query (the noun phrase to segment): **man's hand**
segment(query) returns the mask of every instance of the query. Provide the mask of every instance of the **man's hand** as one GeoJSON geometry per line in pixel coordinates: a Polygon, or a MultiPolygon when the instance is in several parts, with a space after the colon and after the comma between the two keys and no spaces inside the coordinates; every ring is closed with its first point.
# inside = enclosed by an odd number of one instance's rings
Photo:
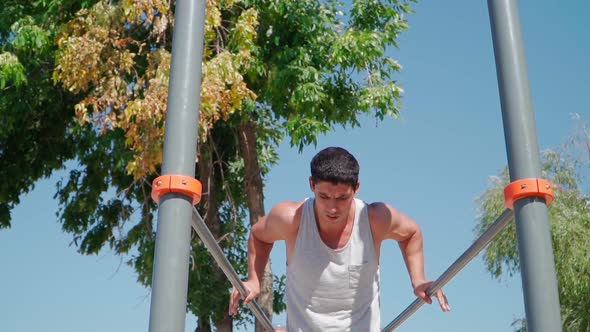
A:
{"type": "MultiPolygon", "coordinates": [[[[243,301],[243,305],[247,305],[259,295],[260,291],[260,285],[258,280],[248,280],[243,283],[245,287],[249,292],[247,296],[243,301]]],[[[229,311],[229,315],[235,315],[237,312],[240,299],[242,298],[241,295],[237,289],[233,288],[230,297],[229,311]]]]}
{"type": "MultiPolygon", "coordinates": [[[[418,297],[424,300],[427,304],[432,304],[432,298],[426,294],[426,290],[434,283],[432,281],[428,281],[424,282],[418,284],[414,289],[414,294],[418,297]]],[[[436,297],[443,312],[447,312],[451,310],[450,306],[449,306],[447,298],[441,288],[433,295],[436,297]]]]}

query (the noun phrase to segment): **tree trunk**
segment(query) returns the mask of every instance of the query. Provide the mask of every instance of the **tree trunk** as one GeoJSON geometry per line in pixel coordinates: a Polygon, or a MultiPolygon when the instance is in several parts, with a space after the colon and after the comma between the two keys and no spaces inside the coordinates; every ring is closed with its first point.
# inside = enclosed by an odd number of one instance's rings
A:
{"type": "Polygon", "coordinates": [[[233,318],[227,314],[224,314],[221,320],[216,322],[215,321],[216,332],[229,332],[233,331],[233,318]]]}
{"type": "MultiPolygon", "coordinates": [[[[254,122],[249,121],[241,124],[238,128],[238,134],[240,150],[241,155],[244,160],[245,173],[244,176],[244,181],[250,217],[250,224],[252,225],[265,215],[264,205],[263,184],[261,170],[258,161],[258,155],[256,143],[256,126],[254,122]]],[[[272,322],[273,304],[273,279],[270,261],[270,258],[265,268],[261,287],[261,291],[257,301],[265,313],[272,322]]],[[[260,322],[256,319],[256,332],[264,332],[265,330],[260,322]]]]}
{"type": "MultiPolygon", "coordinates": [[[[201,150],[200,162],[198,162],[200,178],[203,188],[203,204],[204,214],[203,219],[213,236],[218,240],[221,236],[221,222],[218,213],[219,207],[217,203],[217,197],[219,189],[215,174],[214,161],[212,142],[207,142],[208,145],[206,150],[201,150]]],[[[228,314],[227,306],[221,310],[221,318],[214,322],[217,332],[232,332],[233,328],[233,318],[228,314]]],[[[213,265],[215,276],[221,283],[225,282],[227,278],[217,263],[213,265]]],[[[223,248],[223,243],[218,244],[223,248]]],[[[229,293],[228,295],[228,306],[229,304],[229,293]]],[[[211,328],[209,325],[209,332],[211,328]]]]}
{"type": "Polygon", "coordinates": [[[195,332],[211,332],[212,330],[209,321],[208,317],[198,317],[198,322],[195,332]]]}

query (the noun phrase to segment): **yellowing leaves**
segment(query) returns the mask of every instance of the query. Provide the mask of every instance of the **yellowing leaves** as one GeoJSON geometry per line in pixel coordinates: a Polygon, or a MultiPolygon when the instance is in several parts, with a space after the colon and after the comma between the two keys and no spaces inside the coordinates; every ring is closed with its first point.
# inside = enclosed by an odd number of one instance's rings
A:
{"type": "Polygon", "coordinates": [[[206,141],[206,134],[208,129],[213,127],[213,124],[220,119],[227,120],[234,111],[241,109],[243,100],[255,100],[256,96],[247,86],[242,76],[239,71],[241,58],[224,50],[211,60],[203,64],[203,78],[201,90],[201,107],[200,120],[201,124],[200,133],[200,138],[206,141]]]}
{"type": "Polygon", "coordinates": [[[170,53],[162,48],[148,55],[149,63],[146,75],[149,79],[143,92],[143,98],[135,98],[126,105],[124,112],[124,118],[119,123],[126,133],[126,144],[135,152],[134,160],[127,165],[129,173],[134,174],[135,178],[140,178],[155,172],[155,167],[162,163],[162,144],[164,129],[164,116],[166,109],[168,90],[168,75],[171,57],[170,53]]]}
{"type": "MultiPolygon", "coordinates": [[[[243,79],[242,72],[246,71],[252,59],[251,51],[255,45],[256,33],[256,26],[258,25],[257,12],[253,7],[241,13],[232,31],[226,46],[222,39],[218,39],[204,55],[209,58],[203,63],[202,72],[201,100],[199,137],[201,141],[206,141],[208,130],[213,127],[214,123],[219,120],[227,120],[232,113],[242,109],[244,101],[248,100],[252,101],[256,100],[256,94],[248,88],[243,79]]],[[[222,31],[221,22],[221,12],[215,8],[211,10],[210,27],[213,31],[222,31]]]]}
{"type": "MultiPolygon", "coordinates": [[[[168,92],[171,40],[166,40],[173,18],[169,10],[169,2],[158,0],[125,0],[116,4],[103,0],[90,9],[81,10],[67,26],[64,33],[58,40],[59,49],[54,79],[70,90],[84,96],[75,108],[77,120],[83,123],[90,123],[102,133],[117,129],[124,131],[126,144],[134,155],[133,160],[127,164],[127,171],[137,179],[155,172],[156,168],[162,161],[162,143],[168,92]]],[[[199,128],[200,140],[205,142],[208,130],[219,120],[227,120],[232,113],[240,111],[245,100],[256,100],[256,95],[247,87],[242,75],[252,61],[251,52],[255,45],[257,21],[257,11],[251,8],[245,10],[239,1],[226,1],[208,0],[204,57],[202,71],[201,108],[199,128]],[[222,14],[239,5],[241,12],[235,22],[224,21],[222,14]]]]}
{"type": "Polygon", "coordinates": [[[242,13],[239,18],[235,26],[235,28],[231,37],[230,43],[235,45],[239,53],[246,52],[245,56],[249,56],[249,52],[252,50],[255,45],[256,36],[257,36],[256,28],[259,24],[258,19],[258,12],[254,8],[250,8],[242,13]]]}
{"type": "Polygon", "coordinates": [[[149,25],[153,24],[162,17],[166,15],[170,6],[169,1],[155,0],[124,0],[121,4],[121,8],[127,21],[136,23],[139,22],[149,25]]]}
{"type": "Polygon", "coordinates": [[[74,93],[87,90],[92,82],[99,80],[101,75],[100,66],[100,58],[96,55],[101,54],[105,44],[100,40],[104,40],[106,36],[106,30],[96,26],[90,33],[80,36],[74,36],[65,38],[59,41],[59,45],[61,49],[58,59],[54,79],[61,81],[64,86],[74,93]]]}
{"type": "MultiPolygon", "coordinates": [[[[221,25],[222,18],[221,15],[221,11],[216,6],[212,5],[213,1],[210,0],[206,2],[208,5],[206,14],[204,32],[205,30],[205,44],[209,41],[214,41],[218,35],[218,29],[221,25]]],[[[210,50],[205,49],[205,58],[212,54],[207,52],[210,50]]]]}

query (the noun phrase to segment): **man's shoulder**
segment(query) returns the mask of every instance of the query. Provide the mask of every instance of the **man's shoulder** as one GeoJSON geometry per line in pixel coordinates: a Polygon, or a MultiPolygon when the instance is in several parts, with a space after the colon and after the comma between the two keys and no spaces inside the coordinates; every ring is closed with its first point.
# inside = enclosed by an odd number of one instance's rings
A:
{"type": "Polygon", "coordinates": [[[278,203],[273,206],[273,209],[277,209],[275,208],[282,209],[296,209],[303,205],[304,204],[306,200],[301,200],[303,201],[283,201],[278,203]]]}
{"type": "Polygon", "coordinates": [[[305,202],[305,200],[301,201],[283,201],[276,204],[272,207],[273,212],[274,211],[286,211],[284,212],[290,211],[294,211],[302,207],[305,202]]]}
{"type": "Polygon", "coordinates": [[[276,226],[280,227],[282,233],[287,239],[296,236],[298,230],[305,201],[283,201],[273,206],[267,217],[267,222],[271,222],[276,226]]]}
{"type": "Polygon", "coordinates": [[[368,211],[370,217],[377,218],[381,218],[390,212],[393,208],[390,204],[383,202],[372,202],[370,203],[365,203],[367,207],[368,211]]]}
{"type": "Polygon", "coordinates": [[[305,201],[283,201],[274,205],[271,210],[269,214],[274,218],[278,218],[285,221],[291,221],[295,219],[296,215],[300,215],[302,209],[305,201]]]}
{"type": "Polygon", "coordinates": [[[386,231],[390,228],[392,224],[397,218],[397,213],[396,209],[389,204],[384,202],[375,202],[371,203],[367,203],[368,217],[372,227],[376,231],[381,232],[386,231]]]}

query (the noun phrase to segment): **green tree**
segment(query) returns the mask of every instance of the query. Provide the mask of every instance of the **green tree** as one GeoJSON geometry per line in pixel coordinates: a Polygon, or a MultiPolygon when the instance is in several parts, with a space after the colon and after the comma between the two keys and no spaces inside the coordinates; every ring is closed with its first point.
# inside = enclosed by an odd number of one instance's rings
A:
{"type": "MultiPolygon", "coordinates": [[[[5,0],[0,8],[0,119],[0,169],[0,180],[3,184],[0,188],[0,228],[10,227],[10,211],[19,201],[20,195],[29,191],[38,179],[49,176],[51,172],[62,167],[66,160],[73,158],[73,139],[66,129],[73,121],[73,107],[77,100],[76,96],[61,87],[53,84],[54,53],[57,47],[52,41],[56,32],[56,26],[67,18],[67,14],[57,14],[57,9],[45,7],[39,2],[12,0],[5,0]]],[[[64,9],[64,13],[72,12],[80,8],[81,2],[76,9],[73,3],[64,9]]]]}
{"type": "MultiPolygon", "coordinates": [[[[207,193],[199,207],[214,235],[239,273],[245,274],[245,217],[253,224],[264,214],[263,195],[264,176],[277,158],[275,148],[281,139],[289,137],[291,144],[300,148],[316,142],[317,135],[328,132],[335,126],[358,126],[358,117],[368,115],[378,119],[399,114],[401,88],[393,79],[401,65],[385,54],[408,24],[403,15],[410,12],[409,1],[380,1],[358,0],[343,4],[336,1],[287,0],[208,0],[201,98],[197,176],[203,183],[207,193]]],[[[132,255],[128,262],[137,270],[139,282],[150,286],[155,233],[153,229],[156,206],[150,199],[150,182],[160,171],[163,125],[166,108],[174,3],[164,0],[79,1],[61,0],[44,0],[33,3],[11,1],[3,9],[2,22],[10,26],[27,11],[35,10],[30,26],[39,26],[47,49],[43,80],[33,77],[25,62],[33,58],[19,57],[15,50],[3,57],[1,82],[14,89],[43,82],[42,94],[20,91],[23,100],[34,102],[62,95],[68,96],[67,102],[50,101],[61,129],[52,143],[53,152],[40,162],[46,175],[69,159],[74,159],[69,176],[59,183],[56,197],[60,203],[60,221],[82,254],[94,254],[108,246],[120,255],[132,255]]],[[[188,308],[198,317],[199,330],[231,331],[232,319],[226,315],[228,283],[196,237],[193,242],[188,308]]],[[[268,266],[260,301],[267,314],[285,307],[281,301],[283,281],[272,288],[272,272],[268,266]]],[[[10,141],[3,145],[3,153],[22,143],[24,152],[51,136],[44,133],[23,143],[10,141]]],[[[6,202],[16,204],[19,194],[30,188],[38,176],[25,183],[10,182],[14,189],[6,202]]],[[[25,33],[6,29],[2,46],[10,47],[25,33]]],[[[247,311],[242,311],[237,323],[251,319],[247,311]]],[[[10,112],[10,106],[6,103],[1,112],[10,112]]],[[[1,161],[9,163],[8,154],[1,161]]]]}
{"type": "MultiPolygon", "coordinates": [[[[544,151],[542,157],[543,177],[549,179],[554,185],[554,200],[548,209],[557,276],[563,326],[563,331],[590,331],[590,257],[590,197],[587,188],[583,188],[590,165],[590,134],[586,126],[582,126],[564,146],[558,149],[544,151]]],[[[495,279],[506,275],[512,276],[520,271],[515,225],[512,223],[485,249],[484,260],[488,270],[495,279]]],[[[479,212],[476,234],[481,234],[505,208],[503,202],[503,189],[509,182],[508,170],[504,169],[500,176],[492,177],[488,189],[477,199],[479,212]]],[[[526,330],[526,321],[518,319],[512,326],[519,331],[526,330]]]]}

